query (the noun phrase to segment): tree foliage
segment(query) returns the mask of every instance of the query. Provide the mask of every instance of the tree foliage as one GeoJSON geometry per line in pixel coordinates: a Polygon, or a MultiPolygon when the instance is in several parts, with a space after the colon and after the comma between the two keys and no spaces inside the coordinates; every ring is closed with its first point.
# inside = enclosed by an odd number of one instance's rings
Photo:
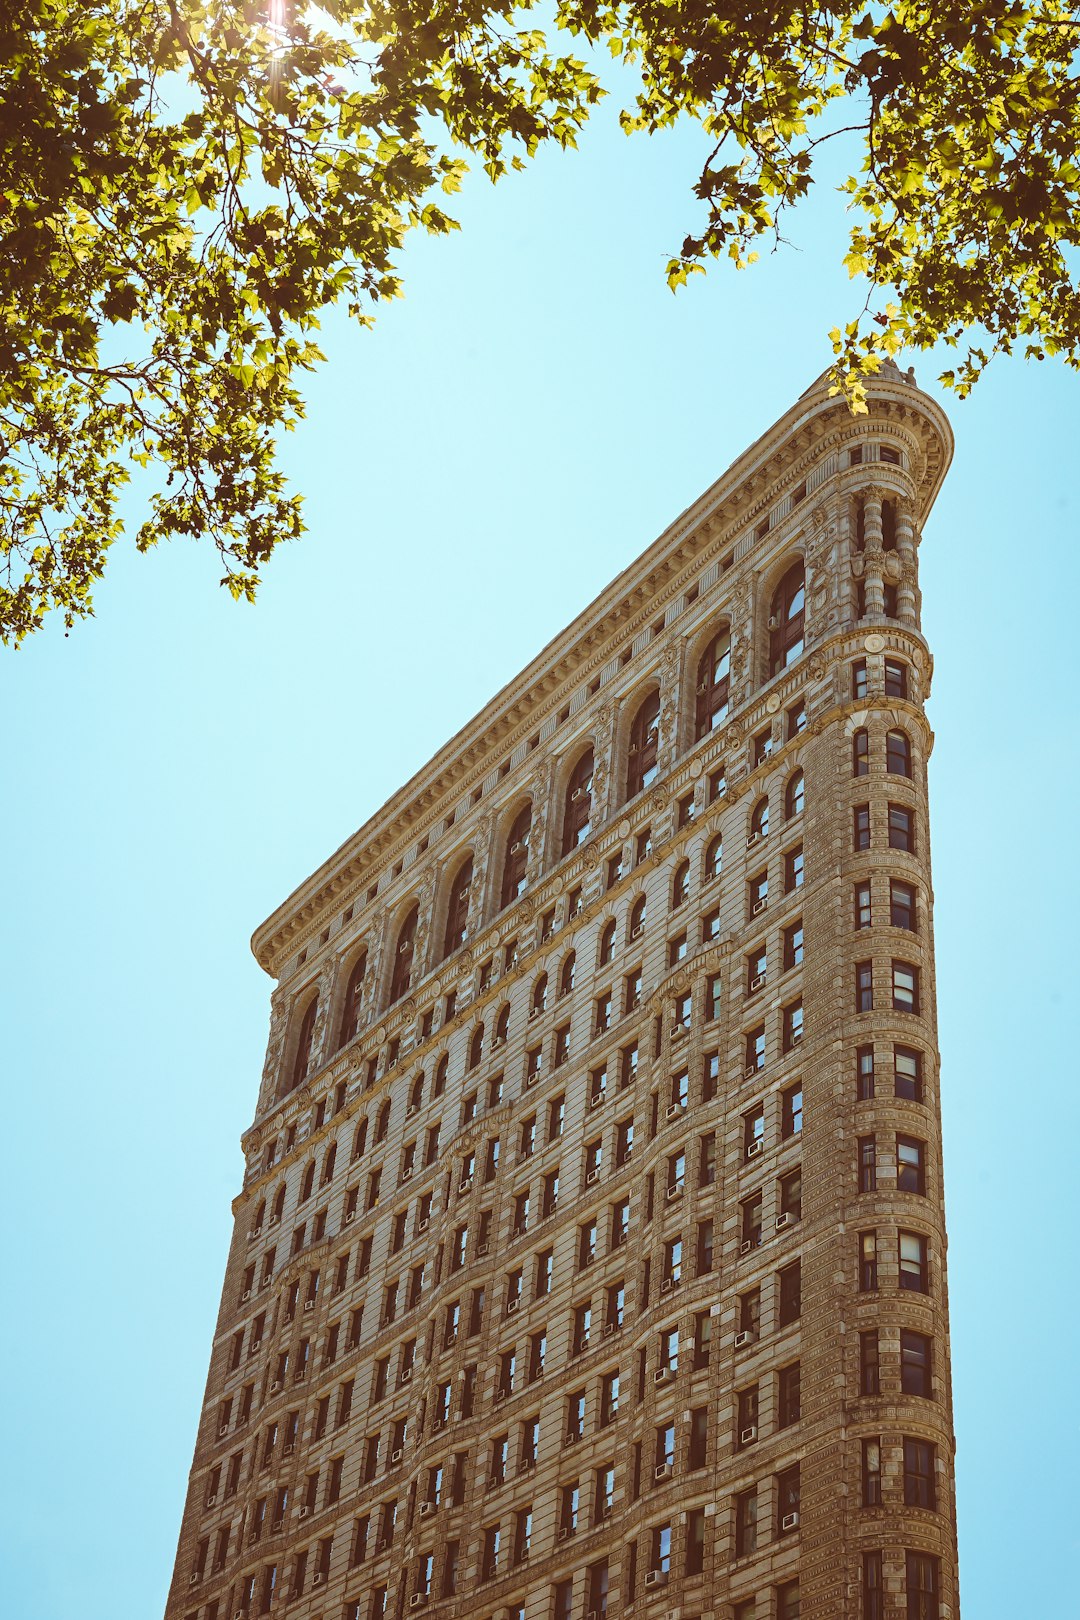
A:
{"type": "Polygon", "coordinates": [[[251,598],[274,545],[301,532],[300,504],[275,465],[275,436],[302,415],[301,374],[318,363],[318,313],[341,300],[361,323],[398,290],[394,259],[408,229],[451,230],[445,203],[473,159],[494,179],[550,141],[570,146],[601,95],[605,59],[630,65],[638,90],[620,116],[628,133],[696,120],[713,144],[687,217],[692,229],[666,269],[673,288],[720,254],[743,266],[781,237],[785,213],[809,193],[821,144],[840,137],[856,155],[847,184],[853,225],[845,264],[866,292],[856,317],[833,333],[838,381],[858,408],[863,380],[887,353],[945,342],[958,347],[958,363],[942,380],[965,394],[995,351],[1080,360],[1080,306],[1073,255],[1079,227],[1078,8],[955,0],[898,0],[892,7],[774,0],[754,7],[696,0],[555,1],[543,9],[493,0],[324,0],[318,9],[282,0],[8,0],[0,21],[0,233],[5,274],[0,329],[0,638],[17,642],[57,609],[68,624],[92,608],[92,591],[121,528],[117,498],[136,464],[150,487],[137,547],[179,536],[212,538],[232,594],[251,598]]]}

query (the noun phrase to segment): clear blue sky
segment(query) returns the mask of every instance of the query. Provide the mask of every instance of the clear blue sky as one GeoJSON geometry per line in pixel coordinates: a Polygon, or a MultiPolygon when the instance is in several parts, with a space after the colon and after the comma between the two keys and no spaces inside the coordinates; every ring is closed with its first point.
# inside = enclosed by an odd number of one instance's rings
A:
{"type": "MultiPolygon", "coordinates": [[[[5,1613],[23,1620],[144,1620],[161,1614],[174,1551],[241,1165],[237,1136],[251,1118],[262,1061],[270,986],[247,951],[251,929],[794,400],[829,360],[825,332],[852,312],[836,201],[825,194],[791,224],[797,246],[741,275],[720,266],[672,298],[661,269],[691,223],[692,136],[625,142],[602,114],[577,155],[550,154],[496,190],[474,178],[462,200],[463,233],[445,241],[416,240],[405,257],[406,294],[368,335],[330,320],[306,426],[283,448],[306,497],[310,535],[273,561],[257,608],[230,603],[212,550],[178,546],[145,559],[117,550],[93,621],[2,656],[8,852],[3,935],[8,1111],[4,1508],[5,1613]]],[[[1075,1583],[1077,1060],[1068,989],[1076,948],[1076,674],[1078,379],[1058,368],[997,363],[970,403],[949,405],[958,451],[921,551],[925,629],[935,654],[931,783],[958,1452],[962,1595],[968,1620],[1051,1614],[1075,1583]]]]}

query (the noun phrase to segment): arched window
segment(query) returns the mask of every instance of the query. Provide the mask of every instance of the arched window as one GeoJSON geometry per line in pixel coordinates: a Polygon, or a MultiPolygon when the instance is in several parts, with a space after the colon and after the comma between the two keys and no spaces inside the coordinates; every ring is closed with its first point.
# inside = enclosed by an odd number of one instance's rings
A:
{"type": "Polygon", "coordinates": [[[283,1182],[277,1190],[274,1201],[271,1219],[272,1224],[279,1224],[283,1216],[286,1198],[286,1186],[283,1182]]]}
{"type": "Polygon", "coordinates": [[[576,953],[571,951],[564,960],[560,971],[559,984],[559,992],[560,998],[572,992],[574,988],[576,960],[576,953]]]}
{"type": "Polygon", "coordinates": [[[722,871],[723,851],[722,836],[718,833],[710,842],[706,849],[705,862],[705,881],[711,881],[720,877],[722,871]]]}
{"type": "Polygon", "coordinates": [[[755,807],[751,818],[750,829],[750,838],[754,840],[767,837],[769,829],[769,804],[768,797],[766,796],[759,800],[755,807]]]}
{"type": "Polygon", "coordinates": [[[391,1104],[387,1097],[381,1104],[378,1112],[374,1139],[375,1145],[385,1141],[389,1124],[391,1104]]]}
{"type": "Polygon", "coordinates": [[[886,737],[886,773],[908,777],[912,776],[911,751],[910,739],[904,730],[891,730],[886,737]]]}
{"type": "Polygon", "coordinates": [[[313,1037],[318,1008],[318,997],[313,997],[306,1007],[300,1026],[292,1071],[291,1090],[302,1084],[308,1073],[311,1063],[313,1037]]]}
{"type": "Polygon", "coordinates": [[[700,739],[720,724],[727,717],[729,694],[731,637],[729,627],[725,627],[714,636],[698,664],[696,686],[695,723],[695,740],[700,739]]]}
{"type": "Polygon", "coordinates": [[[600,936],[598,961],[600,966],[608,965],[612,960],[614,955],[616,936],[616,920],[612,917],[604,926],[600,936]]]}
{"type": "Polygon", "coordinates": [[[627,768],[625,798],[632,798],[654,780],[657,773],[657,756],[659,733],[660,694],[656,690],[643,700],[636,713],[631,726],[627,768]]]}
{"type": "Polygon", "coordinates": [[[366,1150],[368,1127],[368,1121],[366,1117],[357,1125],[354,1137],[351,1157],[354,1161],[360,1158],[366,1150]]]}
{"type": "Polygon", "coordinates": [[[855,777],[865,776],[869,774],[869,742],[868,733],[865,728],[859,728],[853,733],[852,742],[852,770],[855,777]]]}
{"type": "Polygon", "coordinates": [[[367,960],[367,951],[362,951],[353,966],[349,976],[345,994],[339,1036],[339,1046],[343,1046],[353,1039],[359,1031],[364,979],[366,974],[367,960]]]}
{"type": "Polygon", "coordinates": [[[411,984],[415,941],[418,919],[418,905],[414,903],[405,918],[398,932],[393,964],[390,989],[390,1003],[395,1002],[409,990],[411,984]]]}
{"type": "Polygon", "coordinates": [[[628,938],[632,940],[640,936],[644,928],[646,918],[647,904],[645,894],[640,894],[634,903],[629,914],[628,933],[628,938]]]}
{"type": "Polygon", "coordinates": [[[330,1144],[325,1154],[321,1179],[321,1184],[328,1184],[333,1178],[336,1165],[336,1142],[330,1144]]]}
{"type": "Polygon", "coordinates": [[[443,945],[443,958],[459,948],[465,941],[469,909],[470,891],[473,874],[473,859],[470,854],[460,865],[451,884],[443,945]]]}
{"type": "Polygon", "coordinates": [[[470,1041],[468,1066],[470,1070],[475,1068],[480,1064],[483,1053],[484,1024],[480,1023],[476,1026],[470,1041]]]}
{"type": "Polygon", "coordinates": [[[532,810],[531,801],[521,809],[514,821],[507,836],[500,900],[500,906],[505,907],[522,894],[526,886],[526,873],[528,860],[532,810]]]}
{"type": "Polygon", "coordinates": [[[534,1016],[541,1014],[546,1010],[547,1002],[548,976],[543,972],[534,983],[531,1000],[531,1011],[534,1016]]]}
{"type": "Polygon", "coordinates": [[[501,1007],[496,1020],[493,1047],[503,1045],[507,1038],[510,1013],[510,1006],[507,1002],[501,1007]]]}
{"type": "Polygon", "coordinates": [[[805,608],[804,567],[801,558],[791,566],[781,580],[773,596],[770,613],[770,676],[774,675],[794,662],[804,650],[805,608]]]}
{"type": "Polygon", "coordinates": [[[256,1235],[261,1232],[265,1220],[266,1210],[266,1202],[264,1198],[258,1205],[252,1225],[251,1232],[256,1235]]]}
{"type": "Polygon", "coordinates": [[[591,747],[581,757],[574,769],[567,786],[563,830],[562,851],[564,855],[582,843],[589,835],[591,828],[592,800],[592,784],[594,764],[594,755],[591,747]]]}
{"type": "Polygon", "coordinates": [[[789,819],[801,813],[804,807],[805,797],[804,774],[800,768],[794,772],[787,783],[785,798],[785,816],[789,819]]]}
{"type": "Polygon", "coordinates": [[[690,866],[688,860],[684,860],[677,867],[674,874],[672,888],[672,909],[676,909],[684,904],[689,898],[690,878],[690,866]]]}
{"type": "Polygon", "coordinates": [[[424,1086],[424,1075],[422,1070],[414,1079],[409,1096],[408,1108],[411,1113],[418,1111],[422,1103],[424,1086]]]}
{"type": "Polygon", "coordinates": [[[441,1097],[444,1093],[448,1076],[448,1054],[443,1053],[438,1062],[434,1081],[433,1094],[435,1098],[441,1097]]]}

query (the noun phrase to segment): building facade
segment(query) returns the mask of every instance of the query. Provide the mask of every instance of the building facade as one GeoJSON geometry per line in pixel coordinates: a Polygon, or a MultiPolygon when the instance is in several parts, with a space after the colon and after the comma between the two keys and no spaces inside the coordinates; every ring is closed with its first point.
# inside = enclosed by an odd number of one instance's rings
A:
{"type": "Polygon", "coordinates": [[[959,1620],[926,773],[931,659],[920,629],[917,542],[951,456],[951,433],[939,408],[891,365],[870,387],[869,414],[856,418],[819,383],[256,932],[252,948],[275,984],[267,1059],[246,1158],[167,1620],[396,1620],[423,1610],[448,1620],[959,1620]]]}

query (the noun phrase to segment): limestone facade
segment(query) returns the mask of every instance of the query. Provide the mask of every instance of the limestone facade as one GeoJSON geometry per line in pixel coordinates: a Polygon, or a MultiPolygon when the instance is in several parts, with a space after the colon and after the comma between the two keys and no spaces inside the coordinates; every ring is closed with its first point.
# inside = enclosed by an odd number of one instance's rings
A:
{"type": "Polygon", "coordinates": [[[252,948],[273,980],[270,1035],[215,1336],[166,1620],[222,1620],[286,1612],[291,1620],[397,1620],[425,1609],[443,1620],[959,1620],[926,767],[931,659],[920,630],[917,545],[952,452],[947,420],[892,367],[871,387],[869,415],[854,419],[820,381],[636,562],[257,931],[252,948]]]}

